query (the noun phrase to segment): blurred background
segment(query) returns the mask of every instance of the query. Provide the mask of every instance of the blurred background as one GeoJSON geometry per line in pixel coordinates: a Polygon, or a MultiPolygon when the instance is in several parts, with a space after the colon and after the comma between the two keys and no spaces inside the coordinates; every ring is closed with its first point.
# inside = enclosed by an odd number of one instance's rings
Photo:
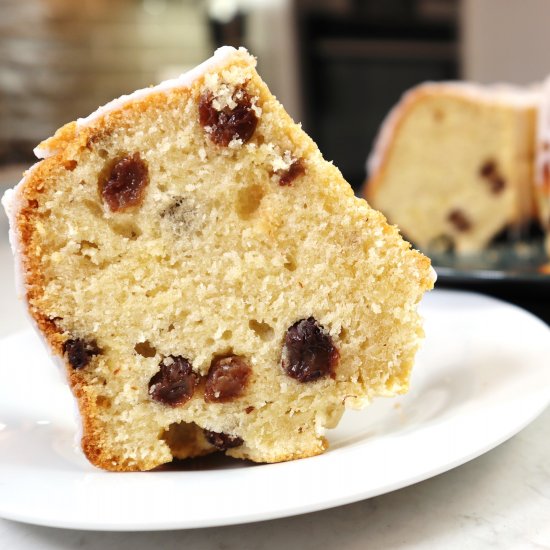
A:
{"type": "MultiPolygon", "coordinates": [[[[180,74],[213,54],[216,47],[225,44],[246,46],[258,59],[260,73],[291,114],[317,142],[326,159],[333,160],[356,190],[365,178],[365,160],[382,119],[406,89],[424,80],[469,79],[485,83],[503,81],[522,84],[540,80],[550,71],[550,0],[317,0],[0,0],[0,194],[19,180],[22,170],[35,161],[31,149],[64,123],[87,114],[114,97],[180,74]]],[[[0,267],[8,264],[6,217],[0,214],[0,267]]]]}
{"type": "Polygon", "coordinates": [[[2,171],[0,186],[10,185],[20,166],[33,161],[32,148],[66,122],[85,115],[114,97],[179,74],[210,56],[218,45],[246,45],[259,60],[259,71],[296,121],[301,121],[328,159],[333,160],[356,189],[365,177],[364,162],[382,118],[404,90],[421,81],[463,78],[486,82],[504,80],[521,84],[539,80],[549,71],[550,34],[546,25],[550,19],[550,3],[546,0],[319,0],[13,0],[0,0],[0,164],[2,171]]]}

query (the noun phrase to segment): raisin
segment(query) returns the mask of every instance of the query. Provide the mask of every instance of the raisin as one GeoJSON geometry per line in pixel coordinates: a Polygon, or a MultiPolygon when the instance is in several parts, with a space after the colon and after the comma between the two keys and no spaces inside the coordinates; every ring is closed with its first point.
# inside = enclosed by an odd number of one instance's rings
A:
{"type": "Polygon", "coordinates": [[[149,394],[152,399],[161,403],[171,406],[181,405],[191,399],[199,379],[198,375],[193,372],[190,362],[182,356],[174,356],[170,355],[159,364],[160,369],[151,379],[149,383],[149,394]]]}
{"type": "Polygon", "coordinates": [[[240,446],[244,443],[242,438],[235,436],[222,433],[215,432],[204,429],[203,431],[206,439],[210,444],[214,446],[219,450],[224,450],[240,446]]]}
{"type": "Polygon", "coordinates": [[[489,180],[490,189],[494,194],[498,194],[503,191],[506,185],[504,178],[503,177],[497,175],[493,177],[489,180]]]}
{"type": "Polygon", "coordinates": [[[481,167],[479,172],[481,177],[486,178],[490,177],[491,176],[496,173],[496,164],[494,160],[487,160],[481,167]]]}
{"type": "Polygon", "coordinates": [[[149,184],[148,167],[137,152],[132,155],[129,155],[110,163],[108,167],[100,177],[99,185],[100,193],[103,199],[107,204],[111,211],[117,212],[131,207],[140,205],[143,201],[145,188],[149,184]]]}
{"type": "Polygon", "coordinates": [[[240,89],[233,94],[233,99],[237,104],[232,110],[228,105],[221,110],[215,109],[213,105],[214,98],[210,92],[202,95],[199,101],[199,119],[200,123],[207,131],[212,142],[218,145],[227,146],[234,139],[240,139],[244,143],[250,140],[256,128],[258,120],[256,114],[252,108],[252,103],[249,95],[244,90],[240,89]]]}
{"type": "Polygon", "coordinates": [[[251,367],[240,356],[228,356],[230,357],[217,358],[213,363],[209,370],[206,381],[204,398],[206,402],[226,402],[243,395],[251,373],[251,367]]]}
{"type": "Polygon", "coordinates": [[[285,337],[282,358],[282,367],[287,375],[301,382],[310,382],[326,376],[335,377],[335,369],[339,360],[339,353],[333,342],[331,337],[313,317],[309,317],[293,324],[287,331],[285,337]]]}
{"type": "Polygon", "coordinates": [[[500,175],[496,162],[493,160],[487,160],[482,166],[479,171],[480,176],[486,180],[492,193],[497,194],[503,191],[506,186],[506,182],[504,178],[500,175]]]}
{"type": "Polygon", "coordinates": [[[284,186],[290,186],[297,177],[302,176],[305,172],[305,167],[301,159],[298,159],[293,162],[288,169],[280,173],[279,181],[279,185],[284,186]]]}
{"type": "Polygon", "coordinates": [[[76,339],[69,339],[64,342],[63,347],[63,351],[66,355],[69,363],[73,369],[78,370],[85,368],[89,363],[92,357],[101,353],[101,351],[98,347],[96,341],[88,341],[78,338],[76,339]]]}
{"type": "Polygon", "coordinates": [[[451,211],[447,217],[447,220],[453,224],[457,231],[461,232],[465,232],[471,229],[471,222],[461,210],[457,209],[451,211]]]}

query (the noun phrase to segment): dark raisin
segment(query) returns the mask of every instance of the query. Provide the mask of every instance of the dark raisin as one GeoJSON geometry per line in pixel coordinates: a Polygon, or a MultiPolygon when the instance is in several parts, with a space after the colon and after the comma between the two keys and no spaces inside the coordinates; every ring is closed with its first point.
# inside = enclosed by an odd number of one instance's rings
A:
{"type": "Polygon", "coordinates": [[[100,177],[99,186],[101,195],[103,199],[107,204],[111,211],[120,211],[141,204],[143,200],[145,188],[149,184],[148,167],[137,152],[132,155],[128,155],[109,164],[107,168],[100,177]]]}
{"type": "Polygon", "coordinates": [[[69,339],[64,342],[63,347],[63,351],[66,355],[69,363],[73,369],[79,370],[85,368],[89,363],[92,357],[101,353],[101,351],[98,347],[96,341],[88,341],[78,338],[76,339],[69,339]]]}
{"type": "Polygon", "coordinates": [[[447,220],[455,227],[457,231],[461,232],[465,232],[471,229],[471,222],[464,213],[460,209],[456,209],[451,211],[447,217],[447,220]]]}
{"type": "Polygon", "coordinates": [[[218,449],[223,450],[240,446],[243,444],[243,439],[237,436],[230,435],[223,433],[219,433],[211,431],[204,429],[204,434],[207,441],[218,449]]]}
{"type": "Polygon", "coordinates": [[[232,110],[228,105],[221,110],[215,109],[213,105],[214,97],[210,92],[202,95],[199,101],[199,120],[201,125],[206,128],[210,138],[216,145],[228,146],[233,139],[241,139],[243,143],[249,141],[254,133],[257,125],[258,119],[252,107],[252,103],[249,95],[244,90],[240,89],[233,94],[233,99],[237,104],[232,110]]]}
{"type": "Polygon", "coordinates": [[[280,173],[279,181],[279,185],[284,186],[290,186],[297,177],[302,176],[305,172],[305,167],[300,159],[293,162],[288,169],[280,173]]]}
{"type": "Polygon", "coordinates": [[[228,356],[230,357],[216,358],[209,370],[206,382],[204,398],[206,402],[226,402],[243,395],[251,373],[251,367],[240,356],[228,356]]]}
{"type": "Polygon", "coordinates": [[[481,167],[479,172],[481,177],[483,177],[487,182],[492,193],[497,194],[503,191],[506,185],[505,179],[500,175],[496,162],[493,160],[488,160],[481,167]]]}
{"type": "Polygon", "coordinates": [[[498,175],[496,175],[489,180],[490,189],[494,194],[498,194],[503,191],[506,185],[505,179],[498,175]]]}
{"type": "Polygon", "coordinates": [[[151,379],[149,383],[149,394],[152,399],[161,403],[171,406],[181,405],[191,399],[199,379],[198,375],[193,372],[190,362],[182,356],[174,356],[170,355],[159,364],[160,369],[151,379]]]}
{"type": "Polygon", "coordinates": [[[333,342],[331,337],[313,317],[298,321],[289,328],[285,336],[282,358],[282,366],[287,375],[301,382],[310,382],[326,376],[335,377],[335,369],[339,360],[339,353],[333,342]]]}
{"type": "Polygon", "coordinates": [[[481,177],[486,178],[487,178],[496,173],[496,164],[494,160],[487,160],[481,167],[479,172],[481,177]]]}

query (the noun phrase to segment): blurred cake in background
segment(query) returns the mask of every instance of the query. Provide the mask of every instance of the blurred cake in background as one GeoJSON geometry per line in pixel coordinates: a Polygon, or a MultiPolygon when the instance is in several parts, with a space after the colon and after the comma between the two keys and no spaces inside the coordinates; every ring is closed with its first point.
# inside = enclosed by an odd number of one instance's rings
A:
{"type": "Polygon", "coordinates": [[[535,196],[537,204],[537,210],[540,223],[546,233],[545,246],[546,252],[550,257],[550,76],[544,83],[541,96],[537,128],[537,148],[535,166],[535,196]]]}
{"type": "Polygon", "coordinates": [[[521,229],[534,215],[533,179],[537,114],[540,91],[502,86],[481,86],[458,82],[422,84],[407,92],[385,119],[367,164],[369,175],[365,195],[370,204],[385,213],[390,222],[398,225],[405,236],[417,246],[426,250],[454,249],[458,254],[482,251],[497,236],[507,229],[521,229]]]}

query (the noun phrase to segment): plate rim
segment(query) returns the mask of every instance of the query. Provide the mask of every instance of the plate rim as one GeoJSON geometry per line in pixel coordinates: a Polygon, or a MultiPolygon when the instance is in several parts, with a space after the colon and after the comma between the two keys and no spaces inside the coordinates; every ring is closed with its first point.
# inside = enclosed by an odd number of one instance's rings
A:
{"type": "MultiPolygon", "coordinates": [[[[433,468],[426,468],[421,472],[404,480],[400,478],[393,482],[374,488],[370,487],[349,491],[342,495],[328,495],[325,499],[303,504],[276,509],[249,512],[243,516],[207,517],[200,521],[186,522],[185,518],[162,521],[157,518],[149,523],[132,524],[128,522],[97,522],[60,518],[56,521],[42,518],[35,514],[12,513],[0,500],[0,517],[8,520],[56,528],[112,532],[127,532],[160,531],[178,529],[192,529],[250,523],[310,513],[348,504],[377,496],[403,488],[441,474],[455,468],[488,452],[517,434],[540,415],[550,405],[550,388],[540,390],[540,396],[529,410],[529,414],[521,417],[521,421],[496,437],[490,437],[485,445],[479,445],[474,449],[459,453],[454,458],[433,468]]],[[[538,324],[550,333],[550,328],[539,318],[527,311],[513,304],[476,292],[449,290],[435,290],[439,296],[465,294],[474,296],[488,302],[499,303],[538,324]]],[[[33,333],[27,328],[0,339],[0,351],[5,340],[33,333]]],[[[361,446],[355,449],[346,449],[347,453],[361,454],[361,446]]],[[[314,458],[326,460],[331,456],[327,453],[314,458]]],[[[98,470],[93,469],[98,473],[113,476],[118,475],[98,470]]],[[[284,467],[286,463],[265,466],[284,467]]],[[[132,474],[139,476],[148,476],[152,474],[144,473],[132,474]]],[[[164,472],[153,472],[152,475],[162,475],[164,472]]],[[[304,459],[293,463],[301,463],[311,459],[304,459]]]]}

